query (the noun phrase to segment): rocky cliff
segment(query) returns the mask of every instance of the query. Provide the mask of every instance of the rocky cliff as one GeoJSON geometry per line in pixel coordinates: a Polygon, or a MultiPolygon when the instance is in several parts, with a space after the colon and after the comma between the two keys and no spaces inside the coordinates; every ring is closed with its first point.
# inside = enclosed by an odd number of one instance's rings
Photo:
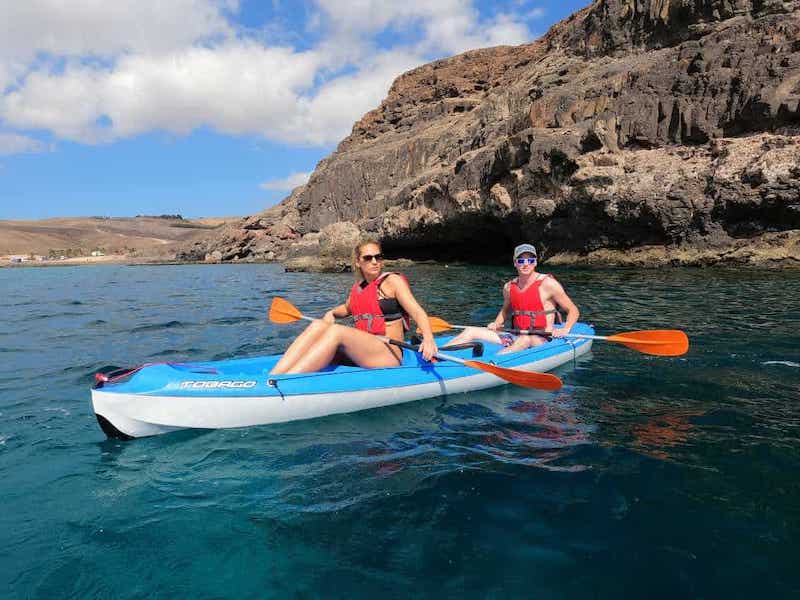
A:
{"type": "Polygon", "coordinates": [[[320,162],[307,184],[296,190],[278,206],[228,229],[223,235],[192,248],[184,257],[257,260],[329,252],[365,232],[383,240],[386,253],[415,258],[457,257],[479,261],[504,256],[519,239],[536,241],[551,261],[653,264],[708,264],[718,262],[800,264],[800,0],[598,0],[529,45],[483,49],[425,65],[398,77],[382,105],[364,116],[332,155],[320,162]]]}

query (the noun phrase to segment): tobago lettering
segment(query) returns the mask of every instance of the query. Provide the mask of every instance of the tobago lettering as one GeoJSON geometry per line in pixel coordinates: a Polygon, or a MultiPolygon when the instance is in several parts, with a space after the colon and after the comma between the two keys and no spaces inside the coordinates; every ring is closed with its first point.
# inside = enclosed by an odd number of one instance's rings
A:
{"type": "Polygon", "coordinates": [[[256,386],[258,382],[249,380],[250,381],[185,381],[181,382],[180,387],[183,389],[189,388],[194,389],[214,389],[223,388],[234,389],[251,388],[256,386]]]}

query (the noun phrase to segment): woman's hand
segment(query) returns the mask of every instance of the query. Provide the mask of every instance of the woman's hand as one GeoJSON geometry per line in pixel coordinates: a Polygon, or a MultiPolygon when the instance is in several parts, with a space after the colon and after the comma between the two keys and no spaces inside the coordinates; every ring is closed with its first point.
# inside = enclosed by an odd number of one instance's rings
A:
{"type": "Polygon", "coordinates": [[[553,338],[560,338],[566,336],[569,332],[570,329],[566,327],[555,329],[557,328],[551,328],[551,334],[553,338]]]}
{"type": "Polygon", "coordinates": [[[495,320],[487,325],[488,330],[496,331],[502,328],[503,324],[504,323],[499,323],[495,320]]]}
{"type": "Polygon", "coordinates": [[[425,338],[420,345],[419,350],[425,360],[430,362],[431,360],[438,351],[438,349],[435,340],[432,338],[425,338]]]}
{"type": "Polygon", "coordinates": [[[335,317],[333,313],[333,309],[332,309],[328,311],[327,311],[323,317],[322,320],[326,322],[326,323],[333,324],[335,321],[335,317]]]}

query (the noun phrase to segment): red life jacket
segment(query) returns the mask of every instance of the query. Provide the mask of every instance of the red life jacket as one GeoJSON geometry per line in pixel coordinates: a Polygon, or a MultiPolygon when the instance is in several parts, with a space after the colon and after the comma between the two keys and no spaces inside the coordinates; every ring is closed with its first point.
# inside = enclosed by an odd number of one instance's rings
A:
{"type": "Polygon", "coordinates": [[[554,310],[545,311],[541,299],[540,290],[541,284],[551,275],[545,275],[530,284],[524,291],[520,290],[517,279],[510,281],[510,303],[513,328],[526,330],[531,329],[543,329],[547,327],[547,314],[558,313],[554,310]]]}
{"type": "MultiPolygon", "coordinates": [[[[368,284],[362,287],[363,281],[354,283],[351,289],[349,297],[349,308],[354,319],[356,328],[373,334],[382,335],[386,333],[384,314],[381,308],[378,294],[378,290],[382,282],[393,273],[389,272],[383,274],[368,284]]],[[[407,330],[410,326],[407,314],[403,311],[402,316],[404,326],[407,330]]],[[[405,275],[397,274],[405,279],[405,275]]]]}

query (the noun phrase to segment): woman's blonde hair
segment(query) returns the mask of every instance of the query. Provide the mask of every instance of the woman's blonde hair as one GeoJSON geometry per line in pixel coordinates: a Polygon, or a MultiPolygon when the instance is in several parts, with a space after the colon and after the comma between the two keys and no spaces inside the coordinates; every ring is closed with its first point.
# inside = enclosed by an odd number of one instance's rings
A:
{"type": "Polygon", "coordinates": [[[353,271],[356,281],[360,281],[362,279],[366,279],[359,265],[361,254],[361,249],[365,246],[371,244],[376,245],[381,253],[382,251],[382,247],[379,241],[371,238],[359,242],[354,248],[352,257],[353,265],[353,271]]]}

